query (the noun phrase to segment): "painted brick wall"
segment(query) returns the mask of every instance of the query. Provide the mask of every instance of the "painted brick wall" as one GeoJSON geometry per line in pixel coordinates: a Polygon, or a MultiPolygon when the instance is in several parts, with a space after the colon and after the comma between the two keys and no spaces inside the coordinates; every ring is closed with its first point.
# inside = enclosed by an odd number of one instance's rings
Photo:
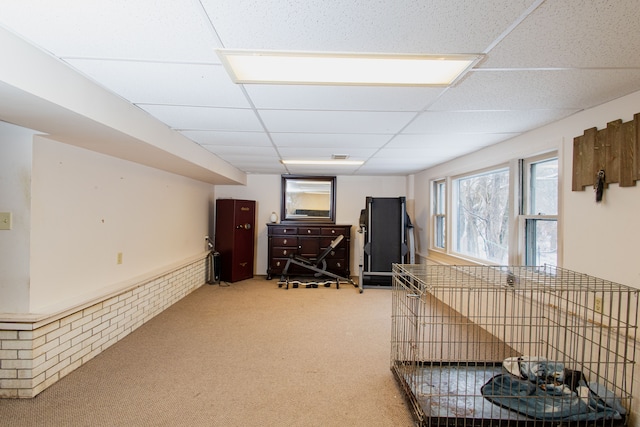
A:
{"type": "Polygon", "coordinates": [[[15,329],[0,329],[0,398],[28,398],[33,397],[126,336],[152,318],[202,285],[205,280],[205,259],[201,259],[154,279],[140,283],[133,288],[58,319],[33,323],[17,323],[15,329]]]}

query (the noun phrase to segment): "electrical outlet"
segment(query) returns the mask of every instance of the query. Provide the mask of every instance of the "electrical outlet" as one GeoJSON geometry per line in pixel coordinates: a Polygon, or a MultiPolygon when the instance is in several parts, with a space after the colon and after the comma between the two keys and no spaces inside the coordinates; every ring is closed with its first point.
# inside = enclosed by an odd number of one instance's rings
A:
{"type": "Polygon", "coordinates": [[[596,296],[594,302],[594,311],[597,313],[602,314],[603,312],[603,301],[601,297],[596,296]]]}
{"type": "Polygon", "coordinates": [[[117,255],[117,264],[122,264],[123,262],[123,254],[122,252],[118,252],[117,255]]]}
{"type": "Polygon", "coordinates": [[[0,230],[11,230],[11,225],[12,219],[11,212],[0,212],[0,230]]]}

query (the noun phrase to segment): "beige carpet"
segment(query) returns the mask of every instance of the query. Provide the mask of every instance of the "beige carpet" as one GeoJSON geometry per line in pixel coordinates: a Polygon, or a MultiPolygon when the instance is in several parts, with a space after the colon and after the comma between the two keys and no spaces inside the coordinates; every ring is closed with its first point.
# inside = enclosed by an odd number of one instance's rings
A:
{"type": "Polygon", "coordinates": [[[0,400],[0,425],[19,426],[413,426],[411,414],[389,368],[391,312],[391,291],[384,289],[366,289],[362,295],[353,287],[284,290],[277,287],[277,282],[256,278],[227,286],[205,285],[33,399],[27,400],[0,400]]]}

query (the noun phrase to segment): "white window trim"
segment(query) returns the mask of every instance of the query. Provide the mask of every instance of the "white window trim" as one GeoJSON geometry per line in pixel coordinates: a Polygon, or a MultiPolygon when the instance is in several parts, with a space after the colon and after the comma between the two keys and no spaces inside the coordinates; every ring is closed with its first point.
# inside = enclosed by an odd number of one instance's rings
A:
{"type": "Polygon", "coordinates": [[[505,170],[509,171],[509,189],[510,193],[509,202],[509,217],[508,221],[509,235],[509,246],[508,259],[511,263],[512,255],[511,248],[515,221],[515,217],[512,210],[515,205],[513,194],[514,190],[514,161],[501,163],[488,167],[460,174],[450,177],[447,196],[450,208],[447,212],[448,226],[447,233],[447,254],[460,259],[472,261],[472,262],[485,265],[500,265],[489,260],[475,257],[455,251],[453,242],[454,236],[457,236],[457,224],[453,217],[456,213],[456,208],[454,204],[457,199],[456,189],[454,184],[457,180],[469,177],[505,170]]]}
{"type": "Polygon", "coordinates": [[[525,225],[527,219],[556,219],[558,225],[557,260],[557,265],[562,267],[562,242],[560,236],[562,236],[562,194],[561,190],[562,182],[563,158],[561,150],[553,150],[533,155],[529,157],[522,157],[475,170],[430,180],[430,219],[428,228],[430,232],[429,245],[429,250],[434,253],[436,259],[446,263],[463,262],[486,265],[496,265],[488,260],[475,258],[453,251],[453,240],[455,235],[454,204],[456,199],[454,185],[455,180],[469,176],[505,169],[509,170],[510,197],[509,202],[509,251],[508,260],[511,265],[524,265],[526,261],[525,240],[525,225]],[[558,210],[557,215],[521,215],[522,203],[528,203],[530,188],[530,164],[553,158],[558,158],[558,210]],[[435,247],[434,183],[444,181],[446,187],[445,206],[445,248],[435,247]],[[522,178],[523,188],[521,188],[520,173],[525,174],[522,178]]]}

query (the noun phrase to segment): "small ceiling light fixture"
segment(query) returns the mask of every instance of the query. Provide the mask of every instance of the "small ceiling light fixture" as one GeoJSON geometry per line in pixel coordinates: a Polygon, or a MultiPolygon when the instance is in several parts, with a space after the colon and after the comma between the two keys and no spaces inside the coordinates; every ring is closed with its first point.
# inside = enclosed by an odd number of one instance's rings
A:
{"type": "Polygon", "coordinates": [[[365,161],[341,160],[335,159],[337,160],[281,160],[281,163],[287,165],[329,165],[333,166],[337,165],[352,166],[357,166],[362,165],[365,161]]]}
{"type": "Polygon", "coordinates": [[[478,54],[425,55],[419,54],[334,53],[312,52],[261,51],[218,49],[217,53],[234,83],[341,85],[400,86],[450,86],[481,59],[482,55],[478,54]]]}

